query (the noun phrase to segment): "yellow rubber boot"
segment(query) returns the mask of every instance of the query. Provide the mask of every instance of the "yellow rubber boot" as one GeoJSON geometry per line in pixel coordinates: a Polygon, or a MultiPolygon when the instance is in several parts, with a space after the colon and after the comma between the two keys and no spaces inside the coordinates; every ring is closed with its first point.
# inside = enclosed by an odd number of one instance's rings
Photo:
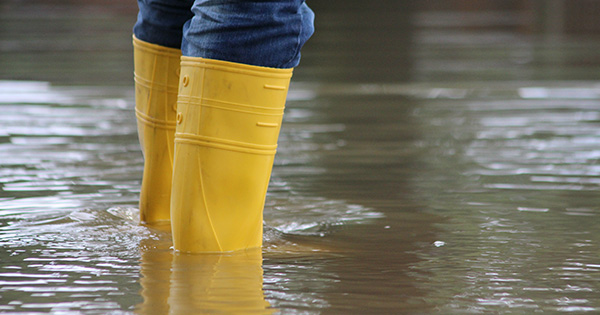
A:
{"type": "Polygon", "coordinates": [[[225,252],[262,246],[263,209],[278,139],[292,69],[277,69],[192,57],[182,57],[179,91],[171,208],[171,220],[174,248],[179,251],[196,253],[207,252],[225,252]]]}
{"type": "Polygon", "coordinates": [[[178,82],[179,78],[180,50],[147,43],[134,37],[133,40],[134,54],[136,114],[139,138],[145,161],[140,197],[140,218],[143,223],[158,223],[170,220],[170,201],[173,155],[178,82]]]}

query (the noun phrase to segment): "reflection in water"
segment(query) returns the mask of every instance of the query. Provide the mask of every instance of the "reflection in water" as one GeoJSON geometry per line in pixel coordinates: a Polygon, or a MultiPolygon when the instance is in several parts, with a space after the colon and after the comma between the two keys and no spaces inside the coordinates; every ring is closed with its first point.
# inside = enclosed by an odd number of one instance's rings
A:
{"type": "MultiPolygon", "coordinates": [[[[182,314],[209,313],[250,313],[263,314],[275,312],[264,299],[263,288],[262,253],[260,249],[253,249],[234,253],[197,255],[183,254],[175,254],[168,248],[159,248],[152,246],[153,248],[141,250],[141,275],[142,295],[144,302],[137,306],[137,311],[142,314],[165,314],[169,313],[182,314]]],[[[142,243],[141,248],[149,247],[142,243]]]]}

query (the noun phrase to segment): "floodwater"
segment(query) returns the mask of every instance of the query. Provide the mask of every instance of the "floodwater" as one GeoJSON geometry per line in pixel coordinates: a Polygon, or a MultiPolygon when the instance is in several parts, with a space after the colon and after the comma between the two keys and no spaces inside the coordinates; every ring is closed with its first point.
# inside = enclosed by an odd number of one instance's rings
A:
{"type": "Polygon", "coordinates": [[[560,7],[564,1],[481,1],[482,8],[466,8],[462,1],[431,1],[432,6],[417,6],[401,1],[383,1],[366,9],[353,0],[340,9],[335,1],[312,2],[318,17],[316,35],[307,46],[293,80],[265,211],[264,249],[224,255],[174,255],[168,228],[139,225],[137,203],[143,162],[136,136],[129,30],[135,16],[135,7],[104,0],[81,4],[65,1],[2,2],[0,16],[0,171],[0,312],[113,313],[244,313],[255,314],[384,313],[467,313],[600,312],[600,45],[600,37],[568,14],[581,11],[597,18],[593,10],[560,7]]]}

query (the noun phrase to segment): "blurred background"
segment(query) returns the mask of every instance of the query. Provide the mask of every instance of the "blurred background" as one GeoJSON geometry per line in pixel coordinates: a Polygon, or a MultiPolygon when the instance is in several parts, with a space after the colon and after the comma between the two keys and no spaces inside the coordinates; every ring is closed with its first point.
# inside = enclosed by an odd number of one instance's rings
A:
{"type": "MultiPolygon", "coordinates": [[[[303,51],[303,62],[296,72],[295,81],[335,81],[374,82],[476,80],[527,80],[596,79],[600,62],[597,53],[600,25],[597,21],[600,3],[593,0],[479,0],[435,0],[421,1],[383,0],[367,4],[363,1],[327,1],[313,0],[308,3],[317,13],[316,32],[303,51]]],[[[42,80],[62,84],[131,84],[132,65],[130,35],[137,8],[135,1],[99,0],[90,1],[62,0],[3,0],[0,4],[0,79],[42,80]]]]}

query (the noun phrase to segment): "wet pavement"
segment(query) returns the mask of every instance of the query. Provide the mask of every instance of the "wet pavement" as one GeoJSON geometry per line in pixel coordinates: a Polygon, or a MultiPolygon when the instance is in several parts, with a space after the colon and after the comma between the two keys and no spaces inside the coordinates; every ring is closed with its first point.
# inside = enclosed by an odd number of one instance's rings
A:
{"type": "Polygon", "coordinates": [[[264,250],[232,255],[173,255],[168,230],[139,225],[137,203],[143,162],[137,139],[134,113],[130,33],[136,7],[106,0],[79,4],[73,1],[7,2],[0,3],[0,162],[0,312],[173,313],[209,312],[276,313],[465,313],[598,312],[600,305],[599,223],[600,159],[600,37],[592,21],[599,9],[594,1],[478,1],[433,1],[418,5],[411,1],[383,1],[367,6],[357,1],[309,1],[317,14],[317,32],[304,49],[302,63],[295,71],[265,211],[264,250]]]}

